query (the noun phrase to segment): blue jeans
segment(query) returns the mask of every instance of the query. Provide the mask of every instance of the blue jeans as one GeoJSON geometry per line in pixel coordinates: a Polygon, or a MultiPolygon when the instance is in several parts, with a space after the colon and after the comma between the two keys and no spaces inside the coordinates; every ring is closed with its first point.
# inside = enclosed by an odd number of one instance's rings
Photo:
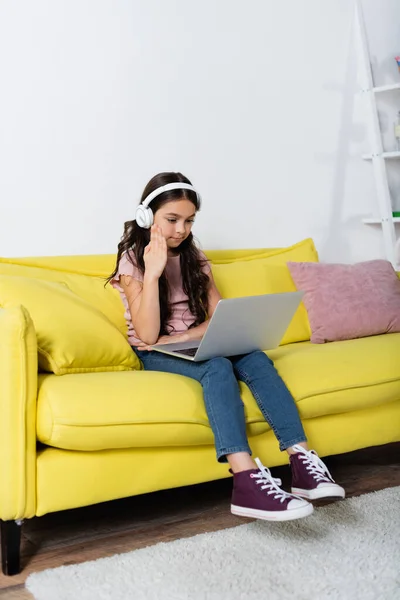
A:
{"type": "Polygon", "coordinates": [[[226,463],[226,455],[238,452],[251,453],[247,438],[243,403],[239,392],[238,379],[248,385],[264,417],[274,432],[282,451],[297,443],[307,441],[294,400],[268,356],[261,351],[257,351],[244,355],[227,358],[220,357],[200,362],[194,362],[153,351],[141,351],[134,349],[143,363],[145,370],[158,371],[179,374],[199,381],[202,385],[205,405],[210,425],[214,435],[218,461],[226,463]]]}

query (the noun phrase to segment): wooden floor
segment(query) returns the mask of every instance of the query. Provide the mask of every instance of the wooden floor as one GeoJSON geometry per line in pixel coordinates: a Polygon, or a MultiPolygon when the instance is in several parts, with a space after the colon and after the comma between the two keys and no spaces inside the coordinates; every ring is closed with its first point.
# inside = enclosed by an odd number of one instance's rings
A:
{"type": "MultiPolygon", "coordinates": [[[[219,530],[246,522],[230,514],[229,510],[231,487],[231,479],[219,481],[110,502],[99,505],[52,514],[24,522],[22,538],[22,573],[12,577],[0,576],[0,600],[33,599],[24,587],[24,581],[31,572],[100,558],[154,544],[161,541],[168,541],[205,532],[219,530]]],[[[324,460],[337,482],[344,486],[348,497],[400,485],[400,442],[327,458],[324,460]]],[[[289,466],[272,469],[274,475],[283,479],[283,487],[290,488],[289,466]]]]}

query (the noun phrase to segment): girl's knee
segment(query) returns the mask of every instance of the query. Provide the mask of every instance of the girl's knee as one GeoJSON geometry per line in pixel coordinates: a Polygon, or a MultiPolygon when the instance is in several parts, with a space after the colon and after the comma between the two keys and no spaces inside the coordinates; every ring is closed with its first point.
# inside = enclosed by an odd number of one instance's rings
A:
{"type": "Polygon", "coordinates": [[[235,367],[239,372],[243,371],[249,374],[261,374],[266,372],[270,372],[275,369],[274,363],[264,352],[260,351],[255,351],[241,357],[239,361],[235,362],[235,367]]]}
{"type": "Polygon", "coordinates": [[[266,363],[270,365],[274,366],[274,362],[273,361],[266,353],[259,351],[262,356],[262,360],[266,363]]]}
{"type": "Polygon", "coordinates": [[[266,353],[260,350],[255,350],[257,351],[252,352],[245,356],[251,361],[254,361],[261,365],[271,365],[275,364],[273,362],[266,353]]]}
{"type": "Polygon", "coordinates": [[[231,362],[228,358],[222,357],[215,357],[207,361],[207,371],[228,372],[233,372],[233,367],[231,362]]]}

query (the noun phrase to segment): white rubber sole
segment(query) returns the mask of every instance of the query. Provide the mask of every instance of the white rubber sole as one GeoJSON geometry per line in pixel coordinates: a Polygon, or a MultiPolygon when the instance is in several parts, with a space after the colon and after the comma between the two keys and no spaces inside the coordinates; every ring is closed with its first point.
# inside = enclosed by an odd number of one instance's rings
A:
{"type": "Polygon", "coordinates": [[[326,498],[345,498],[345,490],[341,487],[335,484],[333,484],[311,490],[306,490],[298,488],[291,488],[291,492],[292,494],[308,500],[314,500],[326,498]]]}
{"type": "Polygon", "coordinates": [[[231,513],[237,516],[252,518],[271,521],[285,521],[299,519],[310,515],[313,511],[313,507],[310,503],[297,508],[280,511],[266,511],[233,505],[231,505],[231,513]]]}

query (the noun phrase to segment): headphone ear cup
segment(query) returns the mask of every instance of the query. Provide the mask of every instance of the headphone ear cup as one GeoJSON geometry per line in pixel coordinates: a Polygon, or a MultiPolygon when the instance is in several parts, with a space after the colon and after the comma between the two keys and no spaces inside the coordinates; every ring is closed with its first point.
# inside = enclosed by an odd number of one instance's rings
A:
{"type": "Polygon", "coordinates": [[[146,229],[150,229],[154,221],[154,217],[151,208],[143,206],[144,205],[139,205],[136,210],[135,220],[140,227],[146,229]]]}

